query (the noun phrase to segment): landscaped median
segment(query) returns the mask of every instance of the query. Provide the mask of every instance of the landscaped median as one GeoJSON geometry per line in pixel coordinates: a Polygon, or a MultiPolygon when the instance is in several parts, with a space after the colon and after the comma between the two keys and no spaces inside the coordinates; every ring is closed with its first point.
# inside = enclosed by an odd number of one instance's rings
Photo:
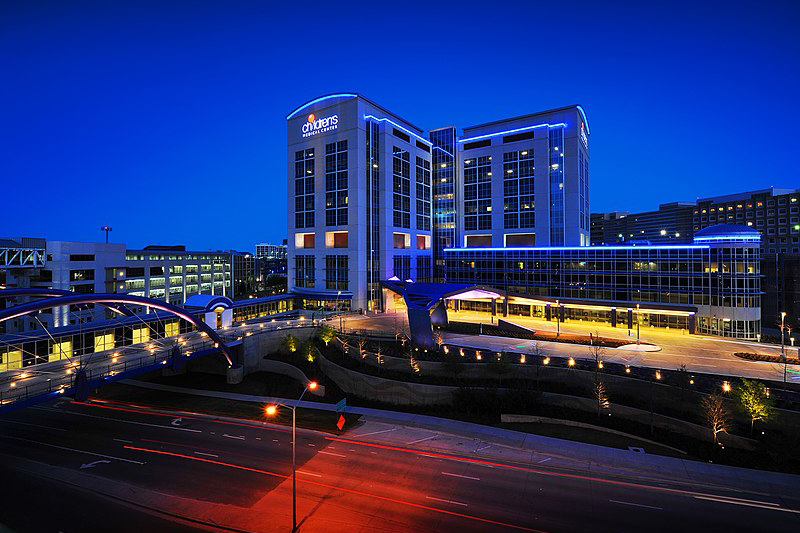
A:
{"type": "MultiPolygon", "coordinates": [[[[726,446],[725,456],[735,464],[800,471],[800,464],[776,452],[790,441],[799,441],[800,412],[773,409],[768,425],[758,422],[753,433],[758,439],[749,439],[751,420],[738,401],[739,382],[715,376],[689,373],[682,369],[664,370],[631,367],[602,361],[603,347],[594,345],[576,345],[574,349],[596,359],[544,356],[533,345],[528,352],[493,352],[441,343],[435,350],[412,350],[402,336],[397,342],[347,335],[328,338],[328,345],[318,342],[316,360],[320,373],[360,404],[386,408],[399,405],[414,412],[421,412],[499,426],[501,414],[518,414],[560,419],[598,426],[651,440],[687,452],[692,456],[721,460],[708,441],[726,446]],[[710,426],[707,399],[716,399],[722,410],[723,423],[710,426]]],[[[537,432],[536,424],[525,424],[526,431],[537,432]]]]}
{"type": "Polygon", "coordinates": [[[737,352],[733,355],[740,358],[749,360],[792,365],[800,365],[800,359],[796,358],[787,357],[783,359],[779,356],[746,352],[737,352]]]}

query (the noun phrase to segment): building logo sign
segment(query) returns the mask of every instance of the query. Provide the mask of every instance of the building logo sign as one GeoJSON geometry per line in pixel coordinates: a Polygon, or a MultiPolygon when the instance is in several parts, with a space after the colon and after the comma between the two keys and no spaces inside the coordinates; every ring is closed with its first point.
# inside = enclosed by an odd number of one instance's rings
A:
{"type": "Polygon", "coordinates": [[[583,122],[581,122],[581,126],[580,137],[582,142],[587,149],[588,149],[588,137],[585,130],[585,126],[583,122]]]}
{"type": "Polygon", "coordinates": [[[302,127],[302,137],[304,138],[332,131],[338,129],[338,114],[323,118],[317,118],[314,114],[310,114],[302,127]]]}

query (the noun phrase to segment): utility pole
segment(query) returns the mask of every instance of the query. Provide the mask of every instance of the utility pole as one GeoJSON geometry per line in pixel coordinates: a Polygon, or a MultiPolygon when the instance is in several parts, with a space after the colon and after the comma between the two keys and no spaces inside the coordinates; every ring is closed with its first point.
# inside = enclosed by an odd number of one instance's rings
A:
{"type": "Polygon", "coordinates": [[[105,231],[105,242],[108,243],[109,241],[109,232],[113,230],[113,228],[109,226],[103,226],[99,229],[102,231],[105,231]]]}

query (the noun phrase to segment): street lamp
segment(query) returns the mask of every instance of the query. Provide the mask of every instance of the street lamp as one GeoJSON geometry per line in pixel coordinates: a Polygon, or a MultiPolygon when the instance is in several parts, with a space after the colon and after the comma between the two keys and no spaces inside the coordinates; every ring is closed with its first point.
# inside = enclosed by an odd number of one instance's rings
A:
{"type": "Polygon", "coordinates": [[[292,412],[292,502],[293,512],[292,533],[296,532],[297,528],[296,495],[296,409],[303,396],[307,390],[316,390],[319,384],[315,381],[308,382],[300,396],[293,406],[286,404],[272,404],[266,406],[265,410],[266,416],[272,416],[276,415],[278,406],[289,408],[292,412]]]}
{"type": "Polygon", "coordinates": [[[640,344],[640,304],[637,303],[636,307],[637,309],[636,317],[637,327],[637,345],[640,344]]]}
{"type": "Polygon", "coordinates": [[[556,309],[557,330],[557,337],[561,336],[560,335],[560,304],[558,298],[556,301],[557,308],[556,309]]]}
{"type": "Polygon", "coordinates": [[[781,312],[781,359],[785,359],[785,347],[784,336],[785,320],[786,312],[781,312]]]}

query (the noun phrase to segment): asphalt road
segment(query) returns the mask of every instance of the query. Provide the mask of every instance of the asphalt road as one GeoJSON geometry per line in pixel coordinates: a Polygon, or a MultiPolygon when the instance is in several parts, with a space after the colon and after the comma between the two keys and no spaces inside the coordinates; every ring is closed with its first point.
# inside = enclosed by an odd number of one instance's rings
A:
{"type": "MultiPolygon", "coordinates": [[[[798,531],[800,516],[796,499],[783,500],[765,494],[690,486],[661,477],[649,484],[634,474],[589,474],[548,467],[545,459],[533,464],[482,460],[468,453],[445,455],[415,448],[413,441],[402,446],[381,444],[381,434],[392,430],[367,431],[364,425],[339,438],[319,432],[299,431],[297,442],[298,472],[298,516],[302,531],[456,531],[460,533],[502,531],[585,532],[704,531],[798,531]]],[[[19,411],[0,418],[0,466],[5,470],[31,464],[56,466],[60,477],[136,503],[128,505],[98,501],[98,497],[56,482],[43,483],[39,477],[17,472],[4,480],[4,495],[0,503],[0,522],[19,531],[51,531],[76,532],[121,530],[188,531],[196,525],[170,523],[168,516],[142,512],[138,504],[165,509],[182,516],[248,531],[288,531],[291,523],[291,436],[286,428],[159,413],[111,405],[62,403],[19,411]],[[58,512],[69,501],[74,512],[58,512]]]]}

